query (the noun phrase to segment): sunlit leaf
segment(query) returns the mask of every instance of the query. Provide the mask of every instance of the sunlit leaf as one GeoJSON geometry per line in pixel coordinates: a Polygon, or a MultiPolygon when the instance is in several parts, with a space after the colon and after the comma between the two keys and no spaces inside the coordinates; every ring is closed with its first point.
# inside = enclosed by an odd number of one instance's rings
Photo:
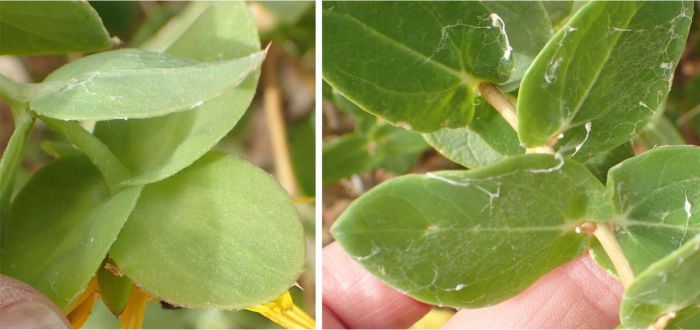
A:
{"type": "Polygon", "coordinates": [[[574,1],[542,1],[543,5],[545,8],[553,26],[559,26],[560,23],[572,13],[573,9],[574,1]]]}
{"type": "MultiPolygon", "coordinates": [[[[612,168],[608,175],[608,192],[618,215],[610,221],[617,227],[616,236],[635,274],[639,274],[652,264],[680,247],[700,232],[700,172],[691,169],[700,169],[700,147],[690,146],[665,146],[651,150],[629,159],[612,168]]],[[[595,255],[604,255],[599,249],[595,255]]]]}
{"type": "Polygon", "coordinates": [[[514,71],[509,80],[501,85],[502,89],[511,90],[517,88],[521,79],[532,62],[539,52],[553,35],[554,33],[547,11],[542,1],[481,1],[484,5],[503,20],[505,25],[505,30],[509,43],[513,50],[514,71]]]}
{"type": "Polygon", "coordinates": [[[700,277],[697,272],[700,267],[700,234],[690,239],[675,251],[656,262],[638,276],[632,284],[626,289],[622,299],[620,318],[624,326],[631,328],[646,328],[654,324],[657,319],[669,313],[676,313],[689,306],[700,306],[700,277]]]}
{"type": "Polygon", "coordinates": [[[493,107],[479,97],[475,99],[475,114],[473,119],[466,128],[444,129],[425,135],[425,140],[439,152],[449,159],[468,168],[475,168],[491,164],[507,156],[521,154],[525,151],[519,144],[517,134],[493,107]]]}
{"type": "Polygon", "coordinates": [[[323,43],[323,76],[327,82],[363,109],[384,118],[394,124],[422,132],[430,132],[445,127],[462,127],[468,123],[473,113],[473,89],[480,80],[506,82],[514,70],[511,46],[505,28],[509,24],[479,2],[328,2],[323,5],[323,34],[329,36],[323,43]]]}
{"type": "MultiPolygon", "coordinates": [[[[247,109],[255,93],[259,74],[255,72],[231,92],[207,102],[194,111],[186,111],[155,118],[122,121],[118,120],[97,122],[94,133],[117,157],[130,171],[134,176],[124,183],[135,185],[157,181],[172,175],[192,163],[209,150],[232,129],[247,109]]],[[[245,4],[241,2],[220,2],[209,6],[165,52],[176,57],[205,61],[225,60],[243,57],[258,52],[260,46],[254,22],[245,4]]]]}
{"type": "Polygon", "coordinates": [[[265,52],[257,52],[245,57],[223,61],[211,62],[201,62],[180,59],[162,54],[134,49],[123,49],[89,56],[64,66],[51,74],[39,87],[43,89],[38,97],[30,101],[31,110],[47,117],[66,120],[101,120],[143,118],[155,117],[178,111],[196,111],[205,104],[235,89],[261,65],[265,52]]]}
{"type": "Polygon", "coordinates": [[[40,170],[29,182],[14,200],[8,217],[2,219],[2,242],[0,272],[28,283],[51,299],[60,308],[66,311],[83,291],[95,274],[138,199],[142,187],[132,187],[111,195],[104,183],[98,170],[83,156],[67,156],[51,163],[40,170]]]}
{"type": "Polygon", "coordinates": [[[558,149],[567,155],[574,155],[578,159],[586,159],[597,153],[621,144],[640,132],[653,115],[659,111],[670,89],[674,70],[682,53],[693,13],[692,2],[686,1],[664,2],[595,2],[587,4],[550,40],[523,78],[518,100],[519,137],[522,143],[529,147],[541,146],[556,140],[558,149]]]}
{"type": "Polygon", "coordinates": [[[139,201],[110,252],[116,266],[137,285],[146,291],[176,306],[208,308],[238,309],[267,302],[279,296],[294,284],[302,270],[305,258],[305,246],[302,227],[295,209],[286,193],[270,175],[246,161],[219,154],[210,153],[172,177],[145,187],[139,201]]]}
{"type": "Polygon", "coordinates": [[[372,273],[393,287],[421,301],[455,307],[475,307],[493,304],[511,297],[525,289],[540,277],[561,264],[581,254],[588,244],[588,236],[576,234],[574,229],[585,219],[608,219],[612,208],[605,198],[603,185],[580,164],[543,154],[513,156],[478,170],[433,172],[426,175],[407,175],[383,183],[358,198],[337,221],[332,230],[335,237],[353,257],[372,273]]]}

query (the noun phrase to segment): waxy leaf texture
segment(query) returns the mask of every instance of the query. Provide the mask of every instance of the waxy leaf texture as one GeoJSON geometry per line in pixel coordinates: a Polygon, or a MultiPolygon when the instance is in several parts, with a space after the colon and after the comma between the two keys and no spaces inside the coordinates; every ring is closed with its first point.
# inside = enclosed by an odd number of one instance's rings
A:
{"type": "Polygon", "coordinates": [[[513,296],[526,288],[547,272],[581,254],[588,245],[588,237],[575,233],[575,227],[585,220],[601,220],[610,218],[612,207],[605,197],[603,185],[580,164],[543,154],[531,154],[507,158],[490,166],[468,171],[447,171],[405,176],[385,182],[361,196],[343,213],[332,229],[334,236],[354,258],[372,273],[395,288],[419,300],[434,304],[456,307],[478,307],[497,303],[513,296]]]}

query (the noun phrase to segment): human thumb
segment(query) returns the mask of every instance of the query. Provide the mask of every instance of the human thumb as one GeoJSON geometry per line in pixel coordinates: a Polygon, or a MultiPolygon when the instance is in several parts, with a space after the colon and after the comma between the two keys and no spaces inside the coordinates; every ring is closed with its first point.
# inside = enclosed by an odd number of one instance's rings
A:
{"type": "Polygon", "coordinates": [[[6,276],[0,275],[0,328],[69,328],[70,325],[65,317],[57,307],[47,298],[29,285],[12,278],[6,276]]]}

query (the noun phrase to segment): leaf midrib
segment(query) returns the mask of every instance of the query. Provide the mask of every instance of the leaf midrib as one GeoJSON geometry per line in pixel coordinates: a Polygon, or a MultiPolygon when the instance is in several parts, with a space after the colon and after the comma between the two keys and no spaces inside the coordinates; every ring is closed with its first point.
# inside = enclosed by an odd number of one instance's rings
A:
{"type": "MultiPolygon", "coordinates": [[[[606,66],[613,52],[613,50],[617,48],[619,40],[622,37],[623,33],[619,33],[614,42],[610,48],[607,52],[603,61],[602,61],[589,85],[586,89],[578,104],[575,106],[571,116],[566,119],[566,123],[559,130],[560,132],[565,130],[569,128],[571,123],[576,117],[584,103],[589,97],[592,90],[597,84],[600,75],[603,71],[602,69],[606,66]]],[[[624,28],[628,27],[630,22],[634,19],[639,11],[643,5],[635,8],[634,13],[630,15],[626,23],[625,21],[624,28]]],[[[564,112],[562,107],[561,109],[561,102],[560,104],[560,113],[564,112]]],[[[563,31],[568,27],[568,25],[561,30],[563,31]]],[[[559,132],[555,133],[558,134],[559,132]]]]}

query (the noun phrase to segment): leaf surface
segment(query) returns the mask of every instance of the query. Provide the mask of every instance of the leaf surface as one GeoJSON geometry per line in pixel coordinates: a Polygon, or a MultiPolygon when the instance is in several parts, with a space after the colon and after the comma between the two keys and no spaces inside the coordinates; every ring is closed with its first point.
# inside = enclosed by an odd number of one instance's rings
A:
{"type": "Polygon", "coordinates": [[[26,282],[43,293],[61,309],[66,312],[80,295],[96,272],[116,238],[139,197],[141,187],[130,187],[111,196],[98,170],[83,156],[66,156],[45,166],[33,177],[14,200],[8,217],[2,221],[3,247],[1,257],[0,271],[4,274],[26,282]]]}
{"type": "MultiPolygon", "coordinates": [[[[609,171],[607,187],[617,215],[612,221],[618,228],[616,236],[635,274],[640,274],[653,263],[678,249],[700,232],[700,173],[694,169],[700,168],[700,147],[692,146],[667,146],[656,148],[620,163],[609,171]]],[[[595,254],[603,254],[602,250],[595,254]]]]}
{"type": "Polygon", "coordinates": [[[647,149],[651,149],[658,146],[671,145],[682,145],[686,143],[683,137],[676,126],[664,115],[660,115],[650,121],[645,128],[634,140],[638,144],[647,149]]]}
{"type": "Polygon", "coordinates": [[[623,161],[634,156],[635,154],[632,144],[628,142],[615,148],[602,153],[598,154],[592,158],[587,160],[584,164],[604,185],[606,182],[609,169],[623,161]]]}
{"type": "Polygon", "coordinates": [[[75,1],[47,1],[27,2],[1,1],[0,6],[0,54],[25,55],[35,55],[62,54],[72,52],[85,52],[101,50],[112,46],[112,42],[98,14],[87,2],[75,1]]]}
{"type": "Polygon", "coordinates": [[[436,132],[424,135],[427,142],[448,159],[468,168],[475,168],[491,164],[507,156],[521,154],[525,151],[519,144],[517,134],[496,110],[482,98],[478,96],[475,100],[475,114],[473,120],[469,123],[468,127],[451,129],[446,127],[436,132]]]}
{"type": "Polygon", "coordinates": [[[588,244],[588,237],[574,233],[574,228],[585,219],[605,219],[610,216],[611,207],[605,198],[603,186],[581,164],[542,154],[532,154],[511,157],[486,167],[469,171],[448,171],[404,176],[385,182],[358,198],[342,215],[332,229],[334,236],[354,258],[372,273],[393,287],[424,302],[455,307],[476,307],[494,304],[516,295],[552,269],[581,254],[588,244]],[[527,210],[528,217],[523,216],[523,210],[527,210]]]}
{"type": "Polygon", "coordinates": [[[96,120],[127,119],[156,117],[179,111],[196,110],[208,102],[236,88],[253,72],[258,69],[264,57],[264,52],[257,52],[241,58],[212,62],[201,62],[180,59],[162,54],[134,49],[123,49],[89,56],[66,65],[51,74],[42,84],[49,90],[30,102],[31,110],[47,117],[65,120],[96,120]]]}
{"type": "Polygon", "coordinates": [[[544,6],[542,1],[482,1],[482,4],[502,19],[505,25],[505,30],[509,43],[512,48],[514,65],[514,71],[508,81],[501,84],[501,88],[507,90],[517,89],[520,81],[528,68],[538,53],[543,48],[554,33],[547,11],[544,6]]]}
{"type": "MultiPolygon", "coordinates": [[[[123,121],[117,120],[97,122],[94,133],[132,173],[133,177],[124,182],[128,185],[146,184],[166,178],[188,166],[208,151],[233,128],[248,108],[256,90],[259,73],[255,71],[235,89],[204,104],[195,111],[183,111],[156,118],[139,119],[123,121]]],[[[176,57],[204,61],[226,60],[243,57],[258,52],[260,45],[253,19],[244,2],[220,2],[209,6],[168,49],[166,53],[176,57]]]]}
{"type": "Polygon", "coordinates": [[[652,325],[660,317],[668,313],[675,313],[689,306],[700,307],[700,277],[697,272],[700,267],[700,235],[696,235],[675,251],[653,264],[636,278],[632,284],[626,289],[622,299],[620,317],[622,324],[627,327],[634,328],[646,328],[652,325]]]}
{"type": "Polygon", "coordinates": [[[682,53],[693,13],[693,3],[688,1],[664,2],[649,1],[645,2],[591,2],[585,5],[549,42],[535,60],[523,79],[518,100],[519,137],[521,142],[529,147],[542,146],[557,138],[557,148],[567,155],[574,155],[578,159],[586,159],[597,153],[621,144],[641,131],[652,117],[661,108],[670,88],[675,67],[682,53]]]}
{"type": "Polygon", "coordinates": [[[174,305],[197,308],[239,309],[268,302],[278,297],[293,285],[303,268],[305,259],[305,245],[302,228],[295,209],[286,193],[270,175],[246,161],[210,152],[189,167],[169,178],[145,187],[139,201],[111,250],[110,255],[118,268],[136,284],[148,292],[174,305]]]}
{"type": "Polygon", "coordinates": [[[325,145],[323,151],[323,183],[332,183],[349,176],[369,170],[375,167],[381,167],[393,173],[406,173],[415,163],[420,154],[429,147],[421,135],[389,124],[379,124],[375,123],[372,127],[367,127],[367,132],[362,130],[344,135],[325,145]]]}
{"type": "Polygon", "coordinates": [[[343,178],[368,170],[376,165],[376,159],[373,158],[369,148],[370,142],[368,138],[363,134],[351,133],[340,137],[324,145],[323,150],[323,160],[322,164],[323,168],[323,183],[329,183],[336,182],[343,178]]]}
{"type": "Polygon", "coordinates": [[[574,1],[542,1],[543,5],[545,8],[553,26],[557,27],[561,23],[573,12],[574,1]]]}
{"type": "Polygon", "coordinates": [[[509,43],[503,19],[490,11],[481,2],[332,2],[323,4],[323,35],[332,36],[323,42],[324,61],[323,76],[327,82],[364,110],[384,118],[393,124],[421,132],[431,132],[444,127],[462,127],[468,123],[473,113],[473,89],[480,80],[506,82],[513,72],[512,48],[509,43]]]}

